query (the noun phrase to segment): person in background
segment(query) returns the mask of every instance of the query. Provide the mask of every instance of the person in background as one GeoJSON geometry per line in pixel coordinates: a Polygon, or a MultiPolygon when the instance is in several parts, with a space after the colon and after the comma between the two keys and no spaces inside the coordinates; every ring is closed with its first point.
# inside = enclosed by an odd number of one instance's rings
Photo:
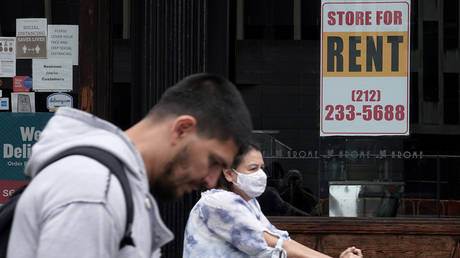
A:
{"type": "MultiPolygon", "coordinates": [[[[309,194],[307,198],[308,198],[307,209],[301,209],[295,206],[288,201],[286,201],[280,193],[280,189],[284,190],[286,189],[285,185],[290,185],[283,182],[287,180],[278,179],[280,173],[275,173],[271,172],[272,178],[267,174],[267,185],[264,193],[257,198],[262,210],[263,214],[269,216],[315,216],[319,214],[318,209],[320,208],[316,203],[316,199],[313,194],[309,194]]],[[[272,163],[272,167],[275,167],[275,170],[282,171],[282,166],[277,162],[272,163]]],[[[292,171],[296,171],[300,174],[297,170],[290,170],[287,175],[290,175],[292,171]]],[[[298,202],[304,201],[303,195],[298,202]]],[[[295,202],[297,200],[294,198],[295,202]]],[[[281,174],[284,175],[284,172],[281,174]]]]}
{"type": "MultiPolygon", "coordinates": [[[[303,245],[290,238],[288,232],[279,230],[271,224],[262,212],[256,197],[262,194],[265,190],[267,177],[263,171],[264,163],[259,147],[255,143],[251,143],[248,149],[240,152],[235,158],[230,169],[225,169],[219,178],[216,188],[203,192],[201,198],[192,209],[186,226],[184,238],[184,257],[285,257],[330,257],[303,245]]],[[[354,247],[349,247],[339,257],[346,258],[362,257],[362,251],[354,247]]]]}
{"type": "Polygon", "coordinates": [[[315,209],[319,202],[317,198],[309,189],[304,187],[303,181],[303,177],[299,170],[295,169],[290,169],[286,175],[283,181],[283,186],[279,192],[282,199],[298,209],[313,215],[317,215],[315,209]]]}
{"type": "Polygon", "coordinates": [[[208,74],[195,74],[185,78],[166,90],[159,101],[145,117],[126,131],[121,130],[112,124],[80,110],[60,107],[42,132],[39,141],[32,147],[32,154],[26,168],[26,174],[33,179],[18,201],[9,242],[7,258],[46,258],[55,257],[78,258],[151,258],[160,256],[161,246],[172,240],[173,236],[161,219],[155,197],[164,200],[173,200],[192,190],[214,187],[223,168],[229,168],[239,149],[244,149],[251,134],[252,127],[250,115],[236,87],[229,81],[219,76],[208,74]],[[119,182],[105,166],[90,158],[79,155],[65,157],[39,171],[40,167],[57,154],[76,146],[94,146],[110,152],[122,161],[131,188],[134,205],[134,216],[132,228],[133,246],[129,245],[120,249],[119,245],[125,231],[127,211],[124,196],[119,182]]]}

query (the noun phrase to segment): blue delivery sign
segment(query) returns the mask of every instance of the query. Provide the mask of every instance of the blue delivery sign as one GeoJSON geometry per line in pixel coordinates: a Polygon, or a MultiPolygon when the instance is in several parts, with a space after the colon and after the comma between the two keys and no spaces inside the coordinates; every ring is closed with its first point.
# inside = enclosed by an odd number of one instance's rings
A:
{"type": "Polygon", "coordinates": [[[16,180],[14,181],[28,180],[24,174],[24,168],[27,161],[30,156],[32,145],[38,140],[41,132],[52,115],[49,113],[0,113],[0,142],[1,146],[0,173],[0,180],[16,180]]]}

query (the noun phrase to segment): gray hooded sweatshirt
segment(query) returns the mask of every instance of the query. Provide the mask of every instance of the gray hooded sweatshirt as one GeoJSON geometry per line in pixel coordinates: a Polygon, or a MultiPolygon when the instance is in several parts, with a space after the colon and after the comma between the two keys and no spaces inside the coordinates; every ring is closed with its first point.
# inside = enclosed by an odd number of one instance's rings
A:
{"type": "Polygon", "coordinates": [[[39,141],[32,147],[32,154],[27,164],[25,173],[33,179],[19,200],[15,215],[8,248],[8,258],[30,258],[34,257],[45,258],[61,257],[72,258],[97,258],[114,257],[147,258],[160,256],[160,247],[173,239],[173,236],[161,220],[156,202],[149,192],[149,186],[143,161],[138,151],[128,137],[117,127],[90,114],[72,108],[60,108],[51,119],[41,134],[39,141]],[[123,161],[133,194],[134,205],[133,236],[136,247],[127,246],[119,251],[119,244],[124,233],[126,221],[126,206],[123,193],[119,182],[108,170],[105,166],[90,158],[78,155],[66,157],[50,165],[38,173],[37,169],[55,155],[69,148],[80,145],[95,146],[108,150],[123,161]]]}

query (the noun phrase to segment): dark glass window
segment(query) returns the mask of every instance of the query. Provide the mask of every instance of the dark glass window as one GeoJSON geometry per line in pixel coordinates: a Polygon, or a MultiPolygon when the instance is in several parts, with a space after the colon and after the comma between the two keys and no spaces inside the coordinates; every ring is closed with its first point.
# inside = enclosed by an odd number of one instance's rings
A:
{"type": "Polygon", "coordinates": [[[423,24],[423,94],[424,100],[429,101],[439,101],[438,69],[439,61],[438,63],[439,53],[438,45],[439,40],[438,35],[438,21],[424,21],[423,24]]]}
{"type": "Polygon", "coordinates": [[[458,68],[460,64],[460,58],[445,51],[458,51],[458,1],[444,1],[430,2],[415,0],[411,1],[410,31],[411,36],[410,95],[410,136],[353,137],[347,136],[319,137],[321,1],[270,1],[244,1],[244,40],[236,41],[235,80],[249,107],[254,123],[256,137],[262,146],[268,177],[268,192],[278,194],[291,208],[283,211],[275,209],[270,198],[261,197],[260,202],[265,215],[318,216],[330,216],[337,196],[332,187],[348,185],[361,187],[358,199],[361,204],[358,216],[396,216],[401,217],[426,216],[430,217],[447,216],[460,216],[460,191],[457,186],[460,180],[460,147],[452,142],[460,141],[459,111],[460,107],[458,68]],[[301,18],[301,40],[294,40],[292,32],[297,25],[291,22],[300,11],[301,18]],[[276,27],[283,18],[289,26],[288,33],[281,33],[276,27]],[[273,12],[286,17],[274,19],[273,12]],[[300,10],[293,9],[300,5],[300,10]]]}
{"type": "Polygon", "coordinates": [[[444,48],[445,51],[451,49],[458,49],[458,13],[459,5],[458,1],[444,1],[444,13],[443,20],[444,48]]]}
{"type": "Polygon", "coordinates": [[[244,38],[247,39],[283,40],[293,39],[293,0],[280,1],[274,0],[252,0],[250,1],[244,1],[244,38]]]}
{"type": "Polygon", "coordinates": [[[459,78],[458,73],[444,73],[444,122],[447,124],[458,124],[459,122],[459,78]]]}

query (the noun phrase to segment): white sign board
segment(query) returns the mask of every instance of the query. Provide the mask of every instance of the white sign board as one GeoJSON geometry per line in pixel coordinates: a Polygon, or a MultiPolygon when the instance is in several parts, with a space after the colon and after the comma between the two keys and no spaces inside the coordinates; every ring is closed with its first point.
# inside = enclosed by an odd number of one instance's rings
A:
{"type": "Polygon", "coordinates": [[[73,105],[73,98],[71,95],[64,93],[54,93],[48,96],[47,95],[46,103],[47,109],[52,112],[53,112],[58,109],[56,108],[63,107],[72,107],[73,105]]]}
{"type": "Polygon", "coordinates": [[[32,83],[34,91],[47,91],[51,92],[66,91],[72,91],[72,59],[34,59],[32,63],[32,73],[33,83],[32,83]]]}
{"type": "Polygon", "coordinates": [[[47,20],[44,18],[30,18],[26,19],[16,19],[16,43],[17,49],[16,54],[18,59],[43,58],[47,58],[46,38],[47,40],[47,20]]]}
{"type": "Polygon", "coordinates": [[[35,112],[35,93],[33,92],[21,92],[19,93],[11,93],[11,98],[12,112],[35,112]]]}
{"type": "Polygon", "coordinates": [[[14,37],[0,37],[0,77],[14,77],[16,74],[16,38],[14,37]]]}
{"type": "Polygon", "coordinates": [[[9,98],[0,98],[0,110],[9,110],[9,98]]]}
{"type": "Polygon", "coordinates": [[[47,43],[48,51],[48,58],[68,58],[72,59],[73,65],[78,65],[78,25],[48,25],[48,45],[47,43]]]}
{"type": "Polygon", "coordinates": [[[321,43],[321,111],[320,136],[345,135],[409,135],[409,56],[410,36],[409,32],[410,18],[410,0],[392,2],[377,0],[341,1],[335,0],[322,0],[321,14],[322,18],[321,25],[322,30],[321,43]]]}

